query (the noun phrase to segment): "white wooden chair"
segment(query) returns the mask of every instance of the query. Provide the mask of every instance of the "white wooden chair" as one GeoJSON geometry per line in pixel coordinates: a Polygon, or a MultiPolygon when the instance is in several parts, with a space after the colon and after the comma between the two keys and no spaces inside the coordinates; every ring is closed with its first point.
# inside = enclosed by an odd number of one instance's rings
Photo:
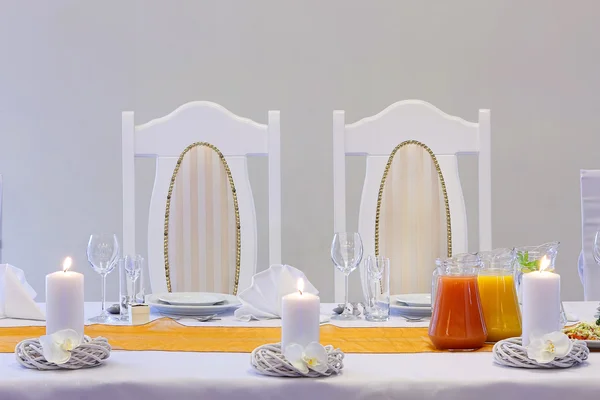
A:
{"type": "MultiPolygon", "coordinates": [[[[465,204],[458,172],[457,154],[479,153],[479,242],[481,251],[491,249],[491,175],[490,152],[490,110],[479,110],[479,123],[468,122],[460,118],[448,115],[427,102],[416,100],[408,100],[394,103],[378,114],[346,125],[344,111],[333,111],[334,216],[335,232],[346,230],[346,189],[345,156],[350,155],[366,155],[366,171],[360,204],[358,229],[363,239],[364,256],[377,253],[389,257],[391,262],[391,292],[430,292],[434,258],[445,254],[467,252],[467,221],[465,204]]],[[[335,281],[335,299],[342,302],[344,290],[344,276],[336,270],[335,281]]]]}
{"type": "Polygon", "coordinates": [[[600,226],[600,170],[580,170],[580,177],[581,202],[582,228],[582,249],[578,263],[578,269],[580,277],[584,287],[584,301],[596,301],[600,300],[600,267],[596,264],[593,254],[595,235],[600,226]]]}
{"type": "Polygon", "coordinates": [[[0,173],[0,264],[2,264],[2,252],[3,248],[2,229],[2,205],[3,187],[2,176],[0,173]]]}
{"type": "Polygon", "coordinates": [[[185,104],[168,115],[141,125],[135,126],[133,112],[122,112],[123,218],[123,254],[135,254],[135,188],[134,157],[156,157],[156,172],[149,210],[148,235],[148,265],[152,292],[179,291],[209,291],[235,293],[249,287],[257,266],[257,227],[255,207],[247,169],[247,156],[268,156],[269,212],[269,263],[281,263],[280,128],[280,111],[268,111],[268,126],[235,115],[220,105],[211,102],[197,101],[185,104]]]}

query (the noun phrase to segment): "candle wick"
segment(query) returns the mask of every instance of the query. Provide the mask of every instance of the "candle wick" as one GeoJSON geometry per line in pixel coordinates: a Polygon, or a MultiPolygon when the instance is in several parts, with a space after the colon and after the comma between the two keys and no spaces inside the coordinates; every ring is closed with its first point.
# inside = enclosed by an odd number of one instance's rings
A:
{"type": "Polygon", "coordinates": [[[303,294],[301,290],[298,290],[301,296],[303,294]]]}

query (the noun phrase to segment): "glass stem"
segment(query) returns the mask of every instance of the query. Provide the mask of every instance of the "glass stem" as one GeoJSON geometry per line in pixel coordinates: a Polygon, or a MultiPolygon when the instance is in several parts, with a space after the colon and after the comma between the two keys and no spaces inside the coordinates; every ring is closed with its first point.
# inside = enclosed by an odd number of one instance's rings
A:
{"type": "Polygon", "coordinates": [[[348,313],[349,295],[349,275],[347,274],[345,274],[345,293],[344,312],[345,314],[348,313]]]}
{"type": "Polygon", "coordinates": [[[101,314],[103,315],[106,314],[105,307],[105,302],[106,278],[106,274],[103,274],[102,276],[101,291],[101,304],[102,310],[101,314]]]}

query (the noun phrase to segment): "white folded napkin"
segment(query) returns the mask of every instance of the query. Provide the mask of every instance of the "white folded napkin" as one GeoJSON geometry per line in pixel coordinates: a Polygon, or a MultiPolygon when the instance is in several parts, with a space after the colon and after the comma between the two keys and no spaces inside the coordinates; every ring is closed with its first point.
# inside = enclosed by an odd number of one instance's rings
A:
{"type": "Polygon", "coordinates": [[[30,285],[25,280],[24,272],[20,269],[8,264],[0,264],[0,318],[10,318],[40,320],[45,320],[44,314],[35,302],[36,293],[30,285]]]}
{"type": "Polygon", "coordinates": [[[236,310],[234,314],[237,319],[245,321],[267,319],[273,319],[280,318],[281,314],[281,300],[283,296],[297,291],[298,280],[302,279],[304,283],[304,292],[318,295],[318,291],[308,280],[302,271],[288,265],[273,265],[268,269],[253,276],[251,286],[240,293],[238,296],[242,306],[236,310]]]}
{"type": "Polygon", "coordinates": [[[581,170],[581,199],[582,221],[582,256],[580,256],[579,270],[584,288],[584,297],[586,301],[595,301],[600,300],[600,266],[597,265],[593,257],[593,251],[594,239],[596,231],[600,229],[600,170],[581,170]]]}

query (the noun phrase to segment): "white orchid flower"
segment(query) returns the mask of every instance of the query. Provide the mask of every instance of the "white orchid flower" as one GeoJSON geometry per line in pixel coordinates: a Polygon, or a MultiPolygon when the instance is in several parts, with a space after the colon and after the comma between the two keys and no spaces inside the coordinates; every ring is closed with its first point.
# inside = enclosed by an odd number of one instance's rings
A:
{"type": "Polygon", "coordinates": [[[47,335],[40,337],[39,341],[41,345],[44,358],[49,362],[59,365],[67,363],[70,359],[72,350],[79,346],[82,340],[81,336],[75,331],[71,329],[67,329],[58,331],[50,335],[47,335]]]}
{"type": "Polygon", "coordinates": [[[287,346],[284,352],[285,358],[299,371],[304,374],[308,373],[309,369],[312,370],[323,373],[328,370],[328,357],[325,348],[320,344],[316,342],[311,342],[304,348],[298,344],[291,344],[287,346]]]}
{"type": "Polygon", "coordinates": [[[551,362],[557,358],[562,358],[569,354],[574,343],[569,339],[567,335],[559,331],[557,331],[541,336],[543,337],[532,337],[529,345],[527,348],[527,353],[528,357],[542,364],[546,364],[551,362]]]}

